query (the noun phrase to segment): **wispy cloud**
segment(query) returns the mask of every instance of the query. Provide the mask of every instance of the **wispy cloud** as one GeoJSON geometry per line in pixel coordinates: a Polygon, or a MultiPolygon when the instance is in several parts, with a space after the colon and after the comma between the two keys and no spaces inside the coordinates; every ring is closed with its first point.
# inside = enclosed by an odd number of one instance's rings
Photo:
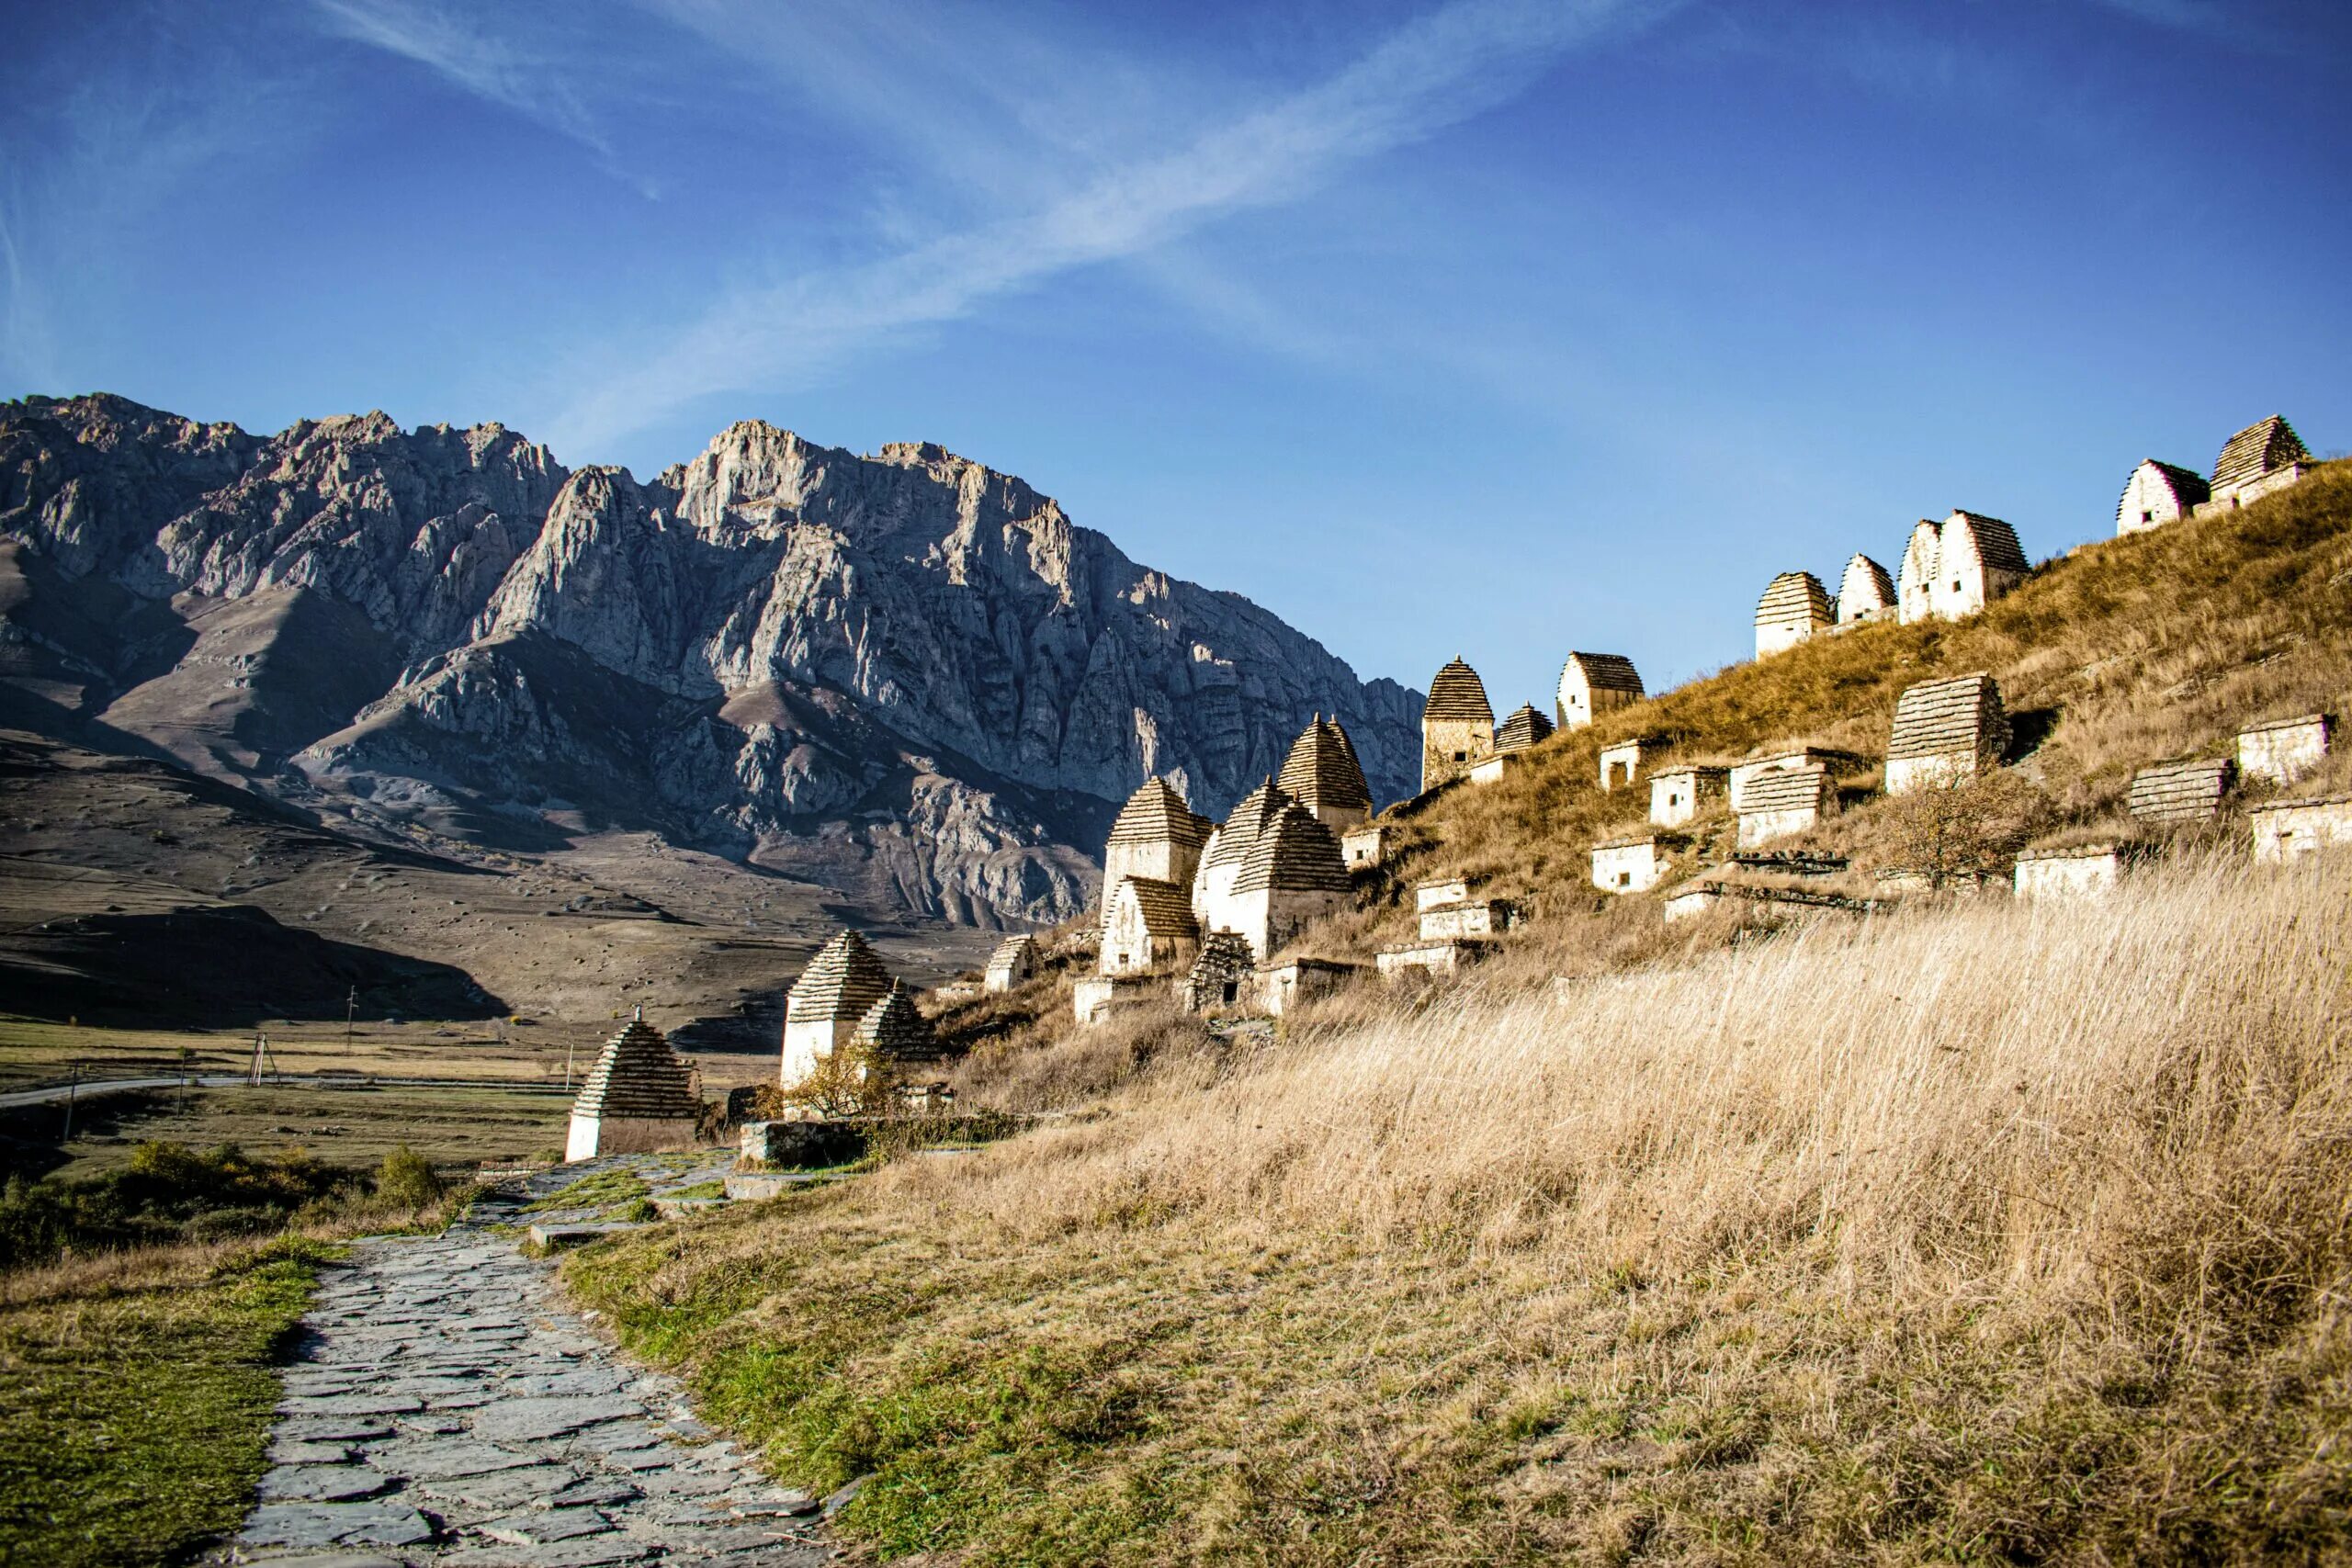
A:
{"type": "Polygon", "coordinates": [[[555,61],[521,51],[509,38],[488,29],[474,13],[449,10],[429,0],[311,0],[327,32],[424,66],[463,92],[513,112],[570,140],[595,154],[600,167],[651,196],[652,188],[618,165],[613,144],[555,61]]]}
{"type": "Polygon", "coordinates": [[[1227,212],[1295,199],[1360,160],[1425,138],[1508,100],[1567,51],[1663,14],[1674,0],[1457,0],[1399,28],[1328,79],[1230,118],[1172,152],[1131,160],[1016,215],[933,238],[857,265],[807,273],[767,287],[732,291],[670,336],[665,347],[589,378],[596,390],[571,401],[551,423],[558,449],[584,455],[710,393],[790,385],[894,333],[961,319],[980,304],[1069,270],[1147,252],[1227,212]]]}

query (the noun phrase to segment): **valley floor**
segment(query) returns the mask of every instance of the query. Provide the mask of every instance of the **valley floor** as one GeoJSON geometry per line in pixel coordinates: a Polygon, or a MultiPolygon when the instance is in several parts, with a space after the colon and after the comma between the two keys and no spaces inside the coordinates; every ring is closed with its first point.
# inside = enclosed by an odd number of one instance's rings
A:
{"type": "Polygon", "coordinates": [[[1593,979],[1560,996],[1454,991],[1396,1013],[1338,1007],[1258,1045],[1163,1019],[1091,1116],[956,1158],[901,1160],[864,1181],[729,1210],[593,1249],[567,1266],[568,1284],[791,1483],[815,1492],[875,1473],[838,1522],[885,1557],[931,1551],[956,1562],[1907,1562],[2324,1560],[2352,1539],[2352,860],[2271,869],[2189,856],[2108,903],[2038,907],[1985,900],[1793,930],[1689,964],[1593,979]]]}

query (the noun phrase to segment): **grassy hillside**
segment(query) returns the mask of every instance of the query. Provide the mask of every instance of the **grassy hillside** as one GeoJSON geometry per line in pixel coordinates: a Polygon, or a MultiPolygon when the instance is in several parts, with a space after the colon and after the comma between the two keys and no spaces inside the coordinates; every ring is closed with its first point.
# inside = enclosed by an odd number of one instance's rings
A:
{"type": "MultiPolygon", "coordinates": [[[[2225,741],[2245,721],[2343,704],[2352,647],[2352,476],[2339,468],[2240,516],[2086,548],[1968,624],[1861,629],[1693,684],[1590,734],[1557,739],[1504,784],[1449,792],[1408,818],[1402,874],[1464,871],[1535,906],[1536,924],[1473,984],[1427,994],[1347,994],[1261,1038],[1148,1012],[1084,1033],[1066,1029],[1067,972],[957,1015],[994,1037],[961,1071],[967,1095],[1089,1112],[966,1156],[902,1161],[865,1180],[653,1231],[574,1258],[566,1277],[639,1352],[687,1372],[712,1415],[760,1447],[786,1479],[819,1489],[875,1473],[841,1522],[887,1557],[928,1551],[954,1562],[1750,1562],[2323,1560],[2342,1553],[2352,1506],[2352,856],[2256,869],[2235,821],[2165,845],[2122,897],[2067,907],[1959,899],[1733,935],[1729,923],[1661,924],[1655,898],[1602,899],[1585,886],[1589,841],[1641,818],[1644,801],[1592,785],[1598,743],[1639,729],[1713,757],[1789,738],[1875,754],[1904,685],[1975,668],[1998,673],[2032,745],[1979,804],[2006,840],[2107,830],[2134,766],[2225,741]]],[[[1902,804],[1868,802],[1869,777],[1821,840],[1871,863],[1900,853],[1902,804]]],[[[1405,923],[1386,891],[1308,945],[1357,953],[1405,923]]]]}

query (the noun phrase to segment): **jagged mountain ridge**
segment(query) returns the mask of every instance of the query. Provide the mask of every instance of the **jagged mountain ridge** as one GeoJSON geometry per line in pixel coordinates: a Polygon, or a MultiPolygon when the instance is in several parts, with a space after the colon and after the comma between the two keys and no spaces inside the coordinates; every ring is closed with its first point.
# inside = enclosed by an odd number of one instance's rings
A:
{"type": "Polygon", "coordinates": [[[1340,716],[1384,799],[1410,793],[1419,697],[1386,680],[1362,683],[1342,661],[1255,604],[1142,568],[1022,480],[923,444],[859,457],[753,421],[729,426],[695,458],[642,483],[619,468],[565,468],[547,449],[498,424],[404,431],[382,413],[302,422],[269,438],[99,395],[0,406],[0,524],[7,679],[39,718],[155,745],[205,770],[392,819],[421,815],[478,840],[525,842],[596,824],[644,827],[839,886],[857,897],[963,920],[1055,919],[1085,905],[1101,828],[1124,795],[1153,772],[1176,775],[1201,808],[1219,812],[1270,772],[1313,711],[1340,716]]]}

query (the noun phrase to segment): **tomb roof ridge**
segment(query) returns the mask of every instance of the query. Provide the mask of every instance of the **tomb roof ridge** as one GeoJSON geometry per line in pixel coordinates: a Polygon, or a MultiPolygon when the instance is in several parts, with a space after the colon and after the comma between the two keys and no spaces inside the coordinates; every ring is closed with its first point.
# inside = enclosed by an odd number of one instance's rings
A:
{"type": "Polygon", "coordinates": [[[1424,709],[1424,718],[1469,719],[1491,724],[1495,716],[1481,680],[1475,670],[1456,655],[1433,677],[1424,709]]]}
{"type": "Polygon", "coordinates": [[[1326,719],[1318,713],[1293,743],[1275,783],[1290,797],[1315,807],[1370,809],[1374,801],[1351,741],[1337,718],[1326,719]]]}
{"type": "Polygon", "coordinates": [[[2273,414],[2233,434],[2224,444],[2215,462],[2211,486],[2216,490],[2225,489],[2295,463],[2312,460],[2307,447],[2282,414],[2273,414]]]}
{"type": "Polygon", "coordinates": [[[860,932],[844,927],[811,960],[787,993],[787,1021],[792,1022],[854,1021],[888,990],[893,978],[860,932]]]}
{"type": "Polygon", "coordinates": [[[584,1078],[573,1106],[573,1114],[603,1118],[665,1120],[696,1118],[701,1111],[691,1067],[678,1056],[660,1030],[634,1017],[605,1045],[584,1078]]]}
{"type": "Polygon", "coordinates": [[[1284,807],[1257,838],[1235,884],[1236,892],[1266,891],[1348,891],[1351,886],[1337,838],[1311,814],[1294,803],[1284,807]]]}
{"type": "Polygon", "coordinates": [[[1184,796],[1163,777],[1156,774],[1131,795],[1114,820],[1107,842],[1112,845],[1171,841],[1195,848],[1204,843],[1215,823],[1192,812],[1184,796]]]}

